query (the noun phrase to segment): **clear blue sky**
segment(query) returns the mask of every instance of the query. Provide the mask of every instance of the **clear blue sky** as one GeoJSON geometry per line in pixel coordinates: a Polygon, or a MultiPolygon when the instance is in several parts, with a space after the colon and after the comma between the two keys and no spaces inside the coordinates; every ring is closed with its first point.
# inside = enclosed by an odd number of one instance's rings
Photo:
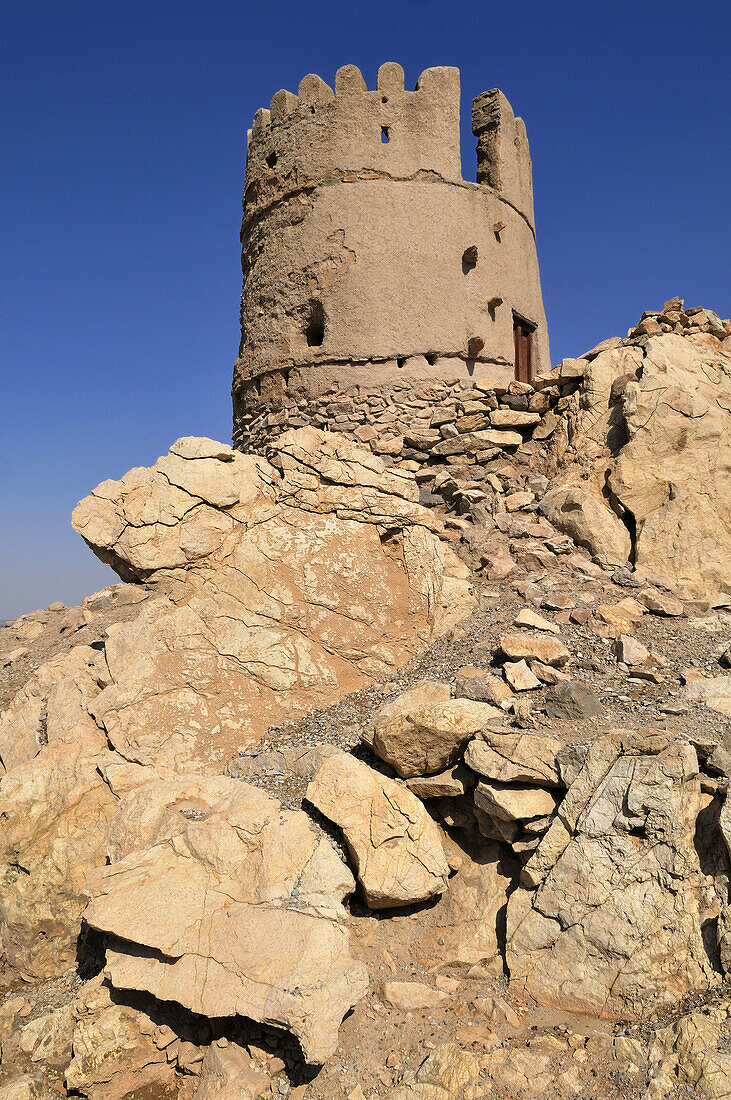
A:
{"type": "Polygon", "coordinates": [[[0,79],[3,103],[0,304],[0,617],[10,617],[60,598],[69,604],[114,579],[69,527],[70,510],[99,481],[152,461],[182,434],[230,438],[230,374],[238,343],[239,232],[245,137],[252,115],[281,86],[295,91],[302,75],[315,71],[331,82],[340,64],[357,63],[372,88],[381,61],[400,60],[412,85],[427,65],[452,64],[461,68],[463,95],[463,174],[474,179],[475,157],[468,121],[471,98],[498,85],[526,121],[533,159],[539,255],[554,362],[628,328],[644,308],[657,308],[674,293],[728,315],[731,305],[729,272],[731,157],[731,4],[665,0],[488,3],[469,0],[317,0],[248,3],[227,0],[5,1],[0,39],[0,79]]]}

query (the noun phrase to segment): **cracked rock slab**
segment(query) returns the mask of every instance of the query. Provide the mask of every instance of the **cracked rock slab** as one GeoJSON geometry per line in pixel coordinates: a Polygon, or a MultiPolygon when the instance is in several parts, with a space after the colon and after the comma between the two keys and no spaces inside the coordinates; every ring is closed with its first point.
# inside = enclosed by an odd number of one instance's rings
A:
{"type": "Polygon", "coordinates": [[[334,1052],[341,1018],[365,993],[369,984],[364,966],[351,958],[342,902],[356,884],[329,840],[317,834],[304,813],[284,810],[276,800],[241,781],[184,776],[174,780],[160,780],[126,797],[112,831],[116,851],[127,853],[90,877],[85,888],[90,900],[84,915],[89,926],[108,935],[106,974],[115,988],[145,991],[164,1001],[175,1001],[191,1011],[213,1018],[238,1015],[291,1030],[300,1041],[307,1062],[320,1063],[334,1052]],[[134,816],[142,798],[147,804],[137,848],[124,820],[134,816]]]}
{"type": "Polygon", "coordinates": [[[341,829],[344,835],[366,903],[371,909],[392,908],[424,901],[442,893],[448,883],[449,871],[438,828],[419,799],[400,783],[383,776],[345,752],[338,752],[328,758],[307,790],[307,799],[341,829]]]}
{"type": "Polygon", "coordinates": [[[523,887],[515,891],[508,902],[506,959],[512,979],[543,1005],[610,1018],[638,1018],[675,1000],[688,990],[707,990],[717,980],[704,945],[703,926],[719,914],[712,879],[702,873],[694,844],[697,817],[703,803],[695,751],[684,743],[625,743],[617,736],[607,736],[592,744],[551,825],[522,872],[523,887]]]}
{"type": "Polygon", "coordinates": [[[437,536],[443,522],[418,503],[418,489],[412,477],[388,470],[380,459],[345,437],[308,428],[284,434],[275,444],[280,468],[207,439],[183,438],[150,469],[133,469],[118,482],[104,482],[77,506],[72,522],[98,556],[129,581],[146,581],[156,591],[134,620],[110,627],[106,644],[107,682],[88,707],[118,753],[130,762],[170,773],[182,770],[218,770],[235,752],[257,742],[270,725],[324,706],[407,663],[411,657],[469,613],[473,605],[467,569],[437,536]]]}

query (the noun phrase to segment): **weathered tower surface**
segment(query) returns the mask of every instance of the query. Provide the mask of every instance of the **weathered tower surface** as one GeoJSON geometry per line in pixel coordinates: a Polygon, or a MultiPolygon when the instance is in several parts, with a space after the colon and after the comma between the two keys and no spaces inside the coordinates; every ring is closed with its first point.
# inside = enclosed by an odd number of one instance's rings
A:
{"type": "MultiPolygon", "coordinates": [[[[243,282],[240,353],[234,369],[234,443],[254,447],[262,430],[309,422],[328,425],[340,396],[369,397],[378,410],[398,414],[416,392],[433,400],[451,386],[489,380],[526,379],[551,365],[535,243],[531,162],[524,124],[498,89],[486,92],[473,101],[472,122],[477,142],[477,182],[462,180],[459,136],[460,85],[458,68],[431,68],[422,73],[413,91],[405,91],[402,66],[388,62],[379,69],[376,89],[369,91],[357,66],[345,66],[336,73],[334,92],[318,75],[305,76],[296,95],[282,89],[274,95],[269,108],[257,111],[248,140],[242,235],[243,282]]],[[[347,431],[348,404],[339,419],[347,431]]]]}

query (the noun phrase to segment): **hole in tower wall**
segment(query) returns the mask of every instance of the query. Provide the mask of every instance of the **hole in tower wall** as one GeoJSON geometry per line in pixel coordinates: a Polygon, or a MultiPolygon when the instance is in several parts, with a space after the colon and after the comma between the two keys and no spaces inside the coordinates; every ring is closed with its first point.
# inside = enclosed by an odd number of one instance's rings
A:
{"type": "Polygon", "coordinates": [[[307,322],[304,329],[304,333],[309,347],[319,347],[323,344],[325,332],[325,316],[322,303],[318,300],[313,300],[310,304],[307,322]]]}
{"type": "Polygon", "coordinates": [[[266,162],[269,167],[273,169],[277,162],[277,156],[276,152],[271,152],[266,158],[266,162]]]}
{"type": "Polygon", "coordinates": [[[462,269],[465,274],[472,270],[476,266],[478,258],[478,249],[476,245],[471,245],[463,252],[462,259],[462,269]]]}
{"type": "Polygon", "coordinates": [[[389,143],[390,139],[390,127],[386,126],[381,126],[381,143],[389,143]]]}

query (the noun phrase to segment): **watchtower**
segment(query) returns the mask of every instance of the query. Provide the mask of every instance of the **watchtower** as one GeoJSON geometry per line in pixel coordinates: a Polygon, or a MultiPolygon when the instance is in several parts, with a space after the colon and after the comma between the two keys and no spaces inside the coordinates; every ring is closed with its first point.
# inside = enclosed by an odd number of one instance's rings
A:
{"type": "Polygon", "coordinates": [[[410,391],[428,384],[438,388],[483,379],[524,380],[549,366],[549,348],[535,243],[531,164],[525,128],[500,90],[487,91],[474,100],[471,123],[477,139],[477,182],[462,180],[459,136],[460,80],[456,67],[425,69],[412,92],[405,90],[403,68],[393,62],[380,67],[375,90],[369,90],[357,66],[338,69],[333,90],[317,75],[304,76],[296,95],[282,89],[273,96],[269,109],[257,110],[248,139],[242,234],[241,344],[233,378],[234,444],[248,447],[265,417],[269,426],[328,421],[327,409],[340,394],[369,394],[398,408],[408,403],[410,391]]]}

